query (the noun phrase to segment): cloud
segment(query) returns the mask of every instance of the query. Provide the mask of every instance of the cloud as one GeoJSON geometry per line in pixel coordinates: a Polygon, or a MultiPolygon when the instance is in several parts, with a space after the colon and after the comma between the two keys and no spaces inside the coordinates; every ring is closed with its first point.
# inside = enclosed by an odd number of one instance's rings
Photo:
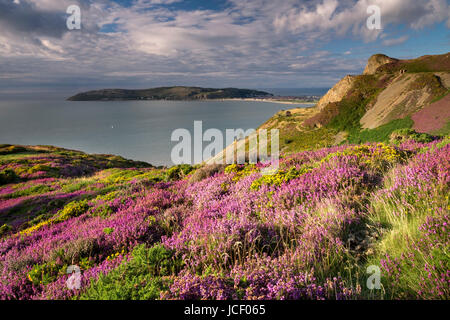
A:
{"type": "Polygon", "coordinates": [[[347,73],[359,73],[365,64],[365,59],[356,48],[337,50],[345,54],[338,54],[320,49],[328,41],[347,38],[368,43],[377,40],[387,47],[407,41],[407,35],[400,35],[395,39],[389,37],[389,27],[406,25],[411,29],[417,30],[449,19],[446,0],[415,1],[403,0],[312,0],[306,1],[230,0],[218,9],[204,9],[200,7],[181,9],[171,6],[180,0],[136,0],[125,6],[110,0],[0,0],[0,71],[10,76],[10,81],[6,84],[2,75],[0,86],[35,85],[45,83],[87,88],[108,86],[145,87],[165,84],[230,85],[254,87],[330,85],[347,73]],[[82,10],[82,31],[68,31],[65,24],[67,5],[78,4],[82,10]],[[383,30],[369,31],[366,26],[368,4],[377,4],[381,7],[383,30]],[[353,55],[358,52],[357,60],[353,55]]]}
{"type": "Polygon", "coordinates": [[[290,32],[298,33],[307,32],[318,32],[321,34],[336,35],[341,36],[350,32],[354,35],[366,41],[374,41],[381,35],[382,31],[376,30],[370,30],[366,27],[366,23],[368,16],[367,11],[368,5],[375,5],[379,7],[381,11],[382,28],[386,28],[391,25],[399,25],[403,24],[413,29],[420,29],[433,24],[449,19],[448,14],[450,7],[445,0],[415,1],[417,0],[375,0],[371,1],[367,0],[349,1],[325,0],[317,2],[308,2],[298,8],[294,8],[277,16],[274,22],[275,26],[278,31],[286,30],[290,32]]]}
{"type": "Polygon", "coordinates": [[[67,29],[65,29],[65,21],[64,17],[60,12],[52,11],[44,11],[35,6],[32,2],[7,0],[0,0],[0,26],[3,32],[7,32],[11,34],[30,34],[56,37],[60,38],[67,29]]]}
{"type": "Polygon", "coordinates": [[[409,36],[403,36],[398,38],[392,39],[387,39],[383,41],[383,45],[388,46],[392,46],[404,43],[406,41],[409,39],[409,36]]]}

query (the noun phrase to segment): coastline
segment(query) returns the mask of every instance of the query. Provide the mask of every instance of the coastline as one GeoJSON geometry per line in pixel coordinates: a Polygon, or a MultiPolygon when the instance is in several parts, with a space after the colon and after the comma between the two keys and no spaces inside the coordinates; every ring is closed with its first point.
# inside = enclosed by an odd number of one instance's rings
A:
{"type": "Polygon", "coordinates": [[[280,100],[271,99],[245,98],[229,98],[225,99],[207,99],[207,101],[248,101],[261,102],[274,103],[281,104],[298,105],[303,104],[312,106],[317,104],[317,102],[299,102],[280,100]]]}
{"type": "Polygon", "coordinates": [[[319,102],[305,102],[285,100],[272,99],[260,98],[225,98],[223,99],[183,99],[179,100],[173,99],[107,99],[85,100],[73,100],[67,99],[64,101],[79,102],[90,102],[97,101],[102,102],[119,101],[188,101],[186,102],[201,101],[207,102],[211,101],[213,102],[216,101],[244,101],[261,102],[281,104],[292,105],[309,105],[314,106],[319,102]]]}

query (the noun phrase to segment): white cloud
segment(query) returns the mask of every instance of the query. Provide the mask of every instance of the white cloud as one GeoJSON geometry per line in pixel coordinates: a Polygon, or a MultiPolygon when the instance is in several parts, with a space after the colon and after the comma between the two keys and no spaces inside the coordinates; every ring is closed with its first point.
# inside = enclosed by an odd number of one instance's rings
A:
{"type": "Polygon", "coordinates": [[[449,8],[445,0],[416,1],[408,0],[312,0],[308,1],[230,0],[224,10],[170,10],[165,6],[180,0],[136,0],[132,7],[124,7],[112,1],[70,0],[0,0],[0,7],[14,5],[18,8],[13,16],[0,15],[0,57],[4,74],[15,74],[15,80],[26,74],[27,82],[40,81],[42,70],[46,70],[49,80],[58,81],[65,79],[87,83],[114,83],[120,80],[132,84],[187,82],[208,83],[212,81],[243,81],[253,86],[270,81],[282,83],[305,81],[308,85],[322,81],[332,83],[343,74],[359,72],[365,63],[364,59],[353,61],[350,49],[341,56],[318,49],[329,40],[343,38],[350,36],[368,42],[381,39],[386,46],[395,45],[407,40],[406,36],[399,35],[397,39],[388,38],[386,28],[392,25],[404,25],[417,30],[438,22],[447,21],[450,25],[449,8]],[[71,4],[78,4],[82,9],[82,30],[68,32],[64,22],[66,7],[71,4]],[[367,8],[371,3],[381,6],[383,30],[371,31],[366,28],[367,8]],[[98,32],[101,27],[109,24],[117,24],[117,31],[109,33],[98,32]],[[32,16],[38,21],[49,21],[54,24],[30,24],[32,16]],[[27,65],[27,71],[17,67],[20,63],[27,65]]]}
{"type": "Polygon", "coordinates": [[[445,0],[431,0],[427,1],[405,0],[365,0],[351,1],[323,0],[308,6],[305,4],[299,8],[294,8],[287,12],[284,12],[278,15],[274,22],[277,31],[286,30],[297,33],[308,32],[316,32],[339,35],[343,35],[350,31],[355,35],[368,42],[376,39],[381,35],[382,31],[376,30],[369,30],[366,26],[368,15],[366,10],[369,5],[376,5],[380,7],[381,11],[382,29],[390,25],[404,24],[413,29],[420,29],[425,27],[448,19],[448,14],[450,7],[445,0]]]}
{"type": "Polygon", "coordinates": [[[406,41],[409,39],[409,36],[402,36],[402,37],[390,39],[387,39],[383,41],[383,45],[388,46],[392,46],[404,43],[406,41]]]}

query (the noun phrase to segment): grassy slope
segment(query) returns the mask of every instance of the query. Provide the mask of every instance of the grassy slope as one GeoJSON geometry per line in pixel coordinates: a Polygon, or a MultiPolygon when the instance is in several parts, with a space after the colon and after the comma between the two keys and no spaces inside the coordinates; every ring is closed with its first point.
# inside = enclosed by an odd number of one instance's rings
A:
{"type": "MultiPolygon", "coordinates": [[[[10,150],[8,154],[0,156],[3,172],[8,169],[17,172],[18,180],[0,187],[0,210],[12,219],[2,222],[1,230],[3,241],[20,232],[22,238],[40,242],[47,241],[33,235],[78,219],[88,226],[97,220],[105,226],[95,242],[82,238],[35,260],[20,263],[31,263],[26,279],[13,277],[7,282],[24,281],[24,287],[32,285],[45,291],[46,297],[96,299],[218,298],[221,289],[225,295],[231,290],[239,297],[248,298],[266,281],[290,281],[294,275],[278,273],[277,268],[298,274],[313,268],[316,285],[326,283],[336,287],[326,293],[326,298],[445,298],[450,294],[446,288],[436,287],[434,282],[448,266],[448,232],[432,234],[434,226],[445,223],[445,208],[449,206],[443,163],[449,159],[448,140],[425,145],[410,142],[398,149],[385,145],[335,148],[297,154],[283,159],[280,172],[274,177],[255,177],[255,167],[249,165],[209,171],[196,175],[202,168],[183,166],[168,170],[148,167],[134,168],[140,164],[119,159],[113,164],[99,165],[89,170],[88,164],[80,164],[80,157],[102,162],[108,156],[92,156],[56,148],[44,148],[33,158],[29,158],[33,148],[10,150]],[[65,263],[69,261],[78,264],[87,275],[101,265],[110,266],[97,277],[92,277],[82,290],[74,296],[63,290],[56,295],[52,288],[64,278],[65,263]],[[117,236],[121,226],[112,224],[116,216],[122,215],[119,210],[132,210],[131,218],[144,214],[151,214],[147,219],[152,238],[131,235],[130,241],[117,236]],[[255,224],[253,232],[261,233],[257,241],[246,244],[239,233],[225,234],[211,226],[205,236],[188,228],[191,223],[208,223],[211,214],[215,214],[214,223],[226,225],[248,219],[240,228],[255,224]],[[382,290],[368,290],[365,286],[366,268],[371,265],[382,266],[382,290]],[[162,247],[157,240],[162,235],[176,239],[178,234],[194,236],[191,241],[179,243],[180,251],[172,249],[167,241],[162,247]],[[228,286],[231,266],[237,264],[247,274],[235,290],[228,286]],[[264,271],[256,283],[250,267],[259,268],[274,263],[272,275],[264,271]],[[306,215],[295,223],[287,218],[292,207],[306,215]],[[44,158],[47,167],[54,167],[57,171],[43,170],[36,176],[28,169],[43,164],[44,158]],[[230,211],[223,217],[211,205],[216,201],[230,211]],[[184,200],[172,200],[164,204],[163,194],[179,194],[184,200]],[[271,262],[253,255],[257,252],[280,258],[271,262]],[[306,263],[300,254],[317,251],[317,256],[306,263]],[[82,166],[83,170],[63,171],[67,164],[82,166]],[[248,208],[240,197],[250,198],[260,194],[248,208]],[[340,174],[322,186],[320,180],[327,179],[334,170],[340,174]],[[292,180],[292,188],[298,188],[294,196],[284,186],[292,180]],[[342,181],[338,178],[342,173],[355,175],[342,181]],[[303,203],[301,193],[309,194],[310,201],[303,203]],[[230,264],[221,261],[227,254],[231,258],[230,264]],[[298,257],[299,261],[286,260],[282,257],[298,257]],[[338,187],[336,195],[326,189],[338,187]],[[357,170],[363,170],[365,178],[361,179],[357,170]],[[234,212],[233,203],[239,203],[240,208],[234,212]],[[207,210],[205,218],[197,208],[207,210]],[[108,241],[120,241],[111,248],[108,241]],[[306,178],[310,173],[316,176],[310,181],[306,178]],[[169,188],[158,183],[168,181],[169,188]],[[424,173],[410,174],[411,170],[424,173]],[[257,259],[250,263],[245,258],[257,259]],[[183,251],[190,254],[182,258],[183,251]],[[339,275],[341,280],[331,280],[339,275]]],[[[287,287],[279,292],[280,297],[290,292],[287,287]]],[[[124,237],[133,224],[124,225],[124,237]]],[[[68,234],[78,234],[76,230],[67,229],[68,234]]]]}

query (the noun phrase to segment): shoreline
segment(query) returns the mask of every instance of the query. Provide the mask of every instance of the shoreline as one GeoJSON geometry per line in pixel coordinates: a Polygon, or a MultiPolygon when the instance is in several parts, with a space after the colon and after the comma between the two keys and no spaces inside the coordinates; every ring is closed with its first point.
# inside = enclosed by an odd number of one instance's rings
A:
{"type": "Polygon", "coordinates": [[[66,99],[65,101],[76,102],[112,102],[135,101],[159,101],[180,102],[200,102],[235,101],[242,101],[261,102],[281,104],[294,105],[310,105],[312,106],[317,104],[319,102],[298,102],[286,100],[281,100],[258,98],[225,98],[223,99],[201,99],[183,100],[161,99],[129,99],[109,99],[87,100],[70,100],[66,99]]]}
{"type": "Polygon", "coordinates": [[[288,101],[271,99],[267,99],[249,98],[228,98],[226,99],[214,99],[204,100],[207,101],[247,101],[260,102],[275,103],[280,104],[299,105],[303,104],[308,105],[315,105],[318,103],[316,102],[300,102],[288,101]]]}

